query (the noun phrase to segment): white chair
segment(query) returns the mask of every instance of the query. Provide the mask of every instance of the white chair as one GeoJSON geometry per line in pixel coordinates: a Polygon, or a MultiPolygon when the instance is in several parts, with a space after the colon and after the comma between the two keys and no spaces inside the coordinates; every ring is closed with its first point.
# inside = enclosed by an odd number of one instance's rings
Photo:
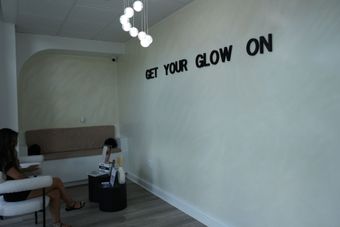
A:
{"type": "Polygon", "coordinates": [[[17,202],[6,202],[2,196],[0,196],[0,217],[7,217],[27,214],[35,212],[35,222],[37,225],[37,212],[41,210],[43,211],[43,226],[46,226],[46,216],[45,209],[49,203],[49,197],[45,195],[45,188],[51,186],[53,181],[51,176],[39,176],[37,177],[28,178],[24,179],[5,181],[2,183],[0,183],[0,194],[10,193],[24,191],[28,190],[43,189],[43,196],[38,197],[17,202]]]}
{"type": "Polygon", "coordinates": [[[42,155],[33,155],[29,156],[20,156],[19,159],[20,163],[32,163],[36,162],[40,163],[44,161],[44,156],[42,155]]]}
{"type": "MultiPolygon", "coordinates": [[[[7,217],[27,214],[35,212],[35,222],[37,225],[37,212],[41,210],[43,211],[43,226],[46,226],[46,216],[45,209],[49,203],[49,197],[45,195],[45,188],[51,186],[53,182],[52,176],[40,176],[17,180],[4,181],[4,176],[2,172],[0,172],[0,218],[7,217]],[[11,193],[29,190],[34,190],[36,189],[43,189],[43,196],[38,197],[17,202],[6,202],[1,194],[11,193]]],[[[29,163],[38,164],[43,161],[43,156],[35,156],[19,157],[21,164],[29,163]]],[[[32,174],[38,176],[39,172],[32,174]]]]}

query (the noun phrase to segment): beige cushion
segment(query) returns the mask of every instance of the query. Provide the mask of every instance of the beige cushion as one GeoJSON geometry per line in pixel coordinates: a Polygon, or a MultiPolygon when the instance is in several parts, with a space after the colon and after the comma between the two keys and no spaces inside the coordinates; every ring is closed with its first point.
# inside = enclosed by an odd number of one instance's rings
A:
{"type": "Polygon", "coordinates": [[[79,150],[60,152],[50,153],[44,154],[45,160],[52,160],[68,158],[80,157],[84,156],[99,155],[101,154],[101,149],[89,149],[87,150],[79,150]]]}
{"type": "MultiPolygon", "coordinates": [[[[71,158],[85,156],[97,155],[101,155],[102,153],[102,149],[90,149],[88,150],[81,150],[69,151],[53,153],[48,153],[44,155],[45,160],[54,160],[58,159],[71,158]]],[[[122,150],[118,149],[114,149],[113,148],[112,153],[118,153],[122,150]]]]}
{"type": "Polygon", "coordinates": [[[101,149],[106,139],[111,137],[114,138],[115,136],[115,131],[114,126],[92,126],[88,127],[66,128],[43,129],[26,131],[25,135],[26,139],[26,143],[28,147],[34,144],[38,144],[41,148],[41,152],[44,156],[46,160],[74,157],[93,155],[101,154],[101,149]]]}

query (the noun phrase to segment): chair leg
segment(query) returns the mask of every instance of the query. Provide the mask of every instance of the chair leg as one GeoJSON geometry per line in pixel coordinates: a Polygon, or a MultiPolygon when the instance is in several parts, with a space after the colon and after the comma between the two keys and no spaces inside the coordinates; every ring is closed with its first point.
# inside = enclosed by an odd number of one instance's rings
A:
{"type": "Polygon", "coordinates": [[[43,226],[46,227],[46,218],[45,203],[46,203],[45,198],[45,188],[43,188],[43,226]]]}
{"type": "Polygon", "coordinates": [[[35,224],[38,224],[38,212],[36,210],[35,215],[35,224]]]}

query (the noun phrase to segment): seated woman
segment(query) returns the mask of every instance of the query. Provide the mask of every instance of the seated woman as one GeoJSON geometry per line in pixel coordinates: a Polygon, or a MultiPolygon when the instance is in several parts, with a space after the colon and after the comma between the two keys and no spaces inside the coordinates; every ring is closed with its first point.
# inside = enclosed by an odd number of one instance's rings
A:
{"type": "MultiPolygon", "coordinates": [[[[20,167],[17,155],[16,149],[18,133],[10,129],[5,128],[0,130],[0,170],[7,176],[7,180],[11,180],[27,178],[23,173],[23,171],[20,167]]],[[[46,193],[50,199],[50,205],[49,207],[53,221],[55,227],[70,227],[70,225],[64,224],[61,221],[60,214],[60,210],[61,200],[63,200],[66,205],[65,211],[67,211],[84,208],[86,202],[80,201],[74,201],[68,194],[65,189],[63,182],[57,177],[53,177],[53,182],[52,186],[46,189],[46,193]]],[[[30,191],[26,191],[8,194],[4,194],[4,200],[9,202],[20,201],[35,197],[42,196],[42,190],[32,190],[30,191]]],[[[31,171],[35,170],[37,166],[26,169],[31,171]]]]}

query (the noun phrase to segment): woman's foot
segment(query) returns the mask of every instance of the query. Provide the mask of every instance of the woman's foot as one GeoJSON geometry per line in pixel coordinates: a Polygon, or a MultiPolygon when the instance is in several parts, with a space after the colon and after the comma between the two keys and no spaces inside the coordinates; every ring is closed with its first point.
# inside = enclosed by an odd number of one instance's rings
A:
{"type": "Polygon", "coordinates": [[[66,207],[65,210],[68,211],[80,209],[84,207],[86,203],[83,201],[74,201],[71,205],[66,207]]]}

